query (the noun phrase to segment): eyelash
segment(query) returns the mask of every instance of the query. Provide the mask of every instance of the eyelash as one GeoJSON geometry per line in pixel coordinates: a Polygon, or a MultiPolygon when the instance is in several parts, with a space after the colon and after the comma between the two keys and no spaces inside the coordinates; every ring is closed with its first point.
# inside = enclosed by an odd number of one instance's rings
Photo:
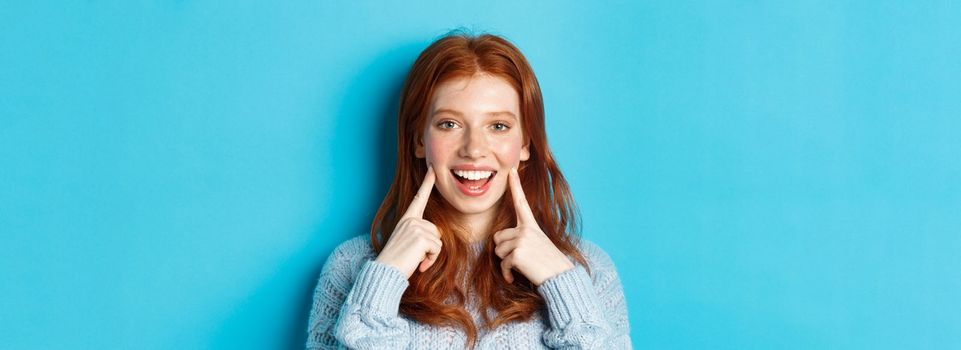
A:
{"type": "MultiPolygon", "coordinates": [[[[448,120],[444,120],[436,125],[442,129],[452,129],[443,127],[443,125],[452,124],[456,124],[455,122],[448,120]]],[[[505,132],[507,131],[511,128],[508,124],[500,122],[498,122],[493,125],[501,125],[505,128],[498,130],[494,130],[496,131],[500,131],[505,132]]]]}

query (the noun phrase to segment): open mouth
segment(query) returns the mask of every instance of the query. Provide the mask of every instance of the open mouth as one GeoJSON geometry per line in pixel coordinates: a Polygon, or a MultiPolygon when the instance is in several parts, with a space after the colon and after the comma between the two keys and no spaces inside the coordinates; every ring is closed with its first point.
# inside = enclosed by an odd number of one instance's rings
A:
{"type": "Polygon", "coordinates": [[[475,171],[451,170],[451,172],[454,177],[462,185],[462,190],[467,190],[468,194],[483,193],[490,181],[493,179],[497,172],[495,171],[475,171]]]}

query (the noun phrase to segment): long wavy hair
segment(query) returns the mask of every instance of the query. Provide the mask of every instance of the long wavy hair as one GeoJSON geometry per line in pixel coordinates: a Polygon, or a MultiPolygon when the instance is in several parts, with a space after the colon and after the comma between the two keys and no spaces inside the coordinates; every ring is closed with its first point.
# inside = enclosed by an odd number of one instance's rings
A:
{"type": "MultiPolygon", "coordinates": [[[[502,78],[511,84],[519,94],[522,129],[530,151],[530,158],[519,165],[518,170],[528,201],[540,227],[558,249],[586,267],[586,260],[577,247],[580,227],[577,209],[567,184],[548,146],[545,129],[543,101],[539,85],[531,67],[518,48],[502,37],[486,34],[476,36],[456,30],[438,39],[423,51],[412,66],[403,87],[398,116],[396,173],[388,192],[374,218],[370,229],[372,248],[379,255],[400,218],[411,202],[426,174],[427,165],[416,157],[415,150],[426,130],[428,114],[435,88],[446,81],[482,73],[502,78]]],[[[478,298],[479,310],[493,309],[497,315],[492,318],[482,310],[483,327],[491,329],[511,321],[526,321],[546,306],[535,285],[517,272],[513,284],[507,283],[500,271],[500,259],[494,252],[494,240],[488,239],[475,263],[471,264],[470,244],[462,237],[470,237],[460,219],[461,214],[435,190],[431,195],[424,213],[424,219],[434,223],[440,232],[443,248],[434,265],[423,273],[417,271],[409,278],[409,286],[403,294],[399,310],[406,318],[430,325],[459,327],[465,331],[470,348],[475,345],[478,330],[465,306],[468,285],[478,298]]],[[[510,194],[505,192],[500,202],[491,233],[516,226],[516,216],[510,194]]]]}

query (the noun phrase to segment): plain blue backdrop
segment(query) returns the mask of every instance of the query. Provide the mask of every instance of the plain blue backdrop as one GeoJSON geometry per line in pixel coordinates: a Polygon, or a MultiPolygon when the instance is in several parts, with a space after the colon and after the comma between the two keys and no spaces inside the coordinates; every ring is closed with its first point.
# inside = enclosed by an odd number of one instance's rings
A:
{"type": "Polygon", "coordinates": [[[0,349],[292,349],[304,346],[311,293],[324,260],[338,242],[365,232],[393,174],[396,104],[404,75],[418,53],[439,35],[457,27],[506,35],[526,53],[543,86],[550,142],[582,210],[585,236],[607,250],[617,265],[627,295],[634,346],[641,349],[961,349],[961,13],[957,1],[802,1],[793,3],[744,1],[530,2],[496,1],[378,2],[332,1],[249,2],[181,1],[30,1],[0,4],[0,349]]]}

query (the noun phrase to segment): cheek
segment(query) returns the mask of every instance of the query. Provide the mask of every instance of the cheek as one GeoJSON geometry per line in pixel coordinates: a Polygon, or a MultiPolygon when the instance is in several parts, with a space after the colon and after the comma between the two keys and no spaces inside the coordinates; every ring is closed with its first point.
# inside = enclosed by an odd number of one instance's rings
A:
{"type": "Polygon", "coordinates": [[[500,160],[505,165],[511,166],[515,166],[520,163],[521,141],[510,141],[508,142],[504,142],[500,144],[495,148],[495,152],[500,160]]]}
{"type": "Polygon", "coordinates": [[[442,140],[429,137],[425,139],[425,153],[426,159],[429,164],[433,164],[437,162],[449,158],[449,154],[452,147],[442,140]]]}
{"type": "MultiPolygon", "coordinates": [[[[434,164],[439,162],[443,164],[452,159],[457,158],[457,151],[459,146],[455,140],[446,140],[442,138],[434,138],[427,136],[424,141],[426,161],[430,164],[434,164]]],[[[490,141],[490,149],[502,165],[511,166],[519,166],[522,146],[522,140],[517,140],[502,141],[498,140],[490,141]]]]}

